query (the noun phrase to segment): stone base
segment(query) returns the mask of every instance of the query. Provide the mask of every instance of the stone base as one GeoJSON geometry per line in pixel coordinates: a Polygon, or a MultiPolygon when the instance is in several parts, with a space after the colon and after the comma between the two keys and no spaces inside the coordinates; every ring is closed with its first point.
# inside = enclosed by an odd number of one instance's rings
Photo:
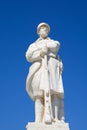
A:
{"type": "Polygon", "coordinates": [[[28,123],[26,127],[26,130],[70,130],[69,127],[68,123],[54,123],[50,124],[38,123],[28,123]]]}

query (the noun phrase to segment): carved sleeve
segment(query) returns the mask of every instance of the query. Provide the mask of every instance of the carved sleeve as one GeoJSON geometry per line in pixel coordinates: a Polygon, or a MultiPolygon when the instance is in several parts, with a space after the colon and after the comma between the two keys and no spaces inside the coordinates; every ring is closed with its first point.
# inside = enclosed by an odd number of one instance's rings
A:
{"type": "Polygon", "coordinates": [[[31,44],[26,53],[26,57],[27,61],[32,62],[36,61],[41,59],[40,54],[40,49],[39,49],[33,44],[32,46],[31,44]]]}
{"type": "Polygon", "coordinates": [[[60,43],[58,41],[52,40],[51,41],[47,43],[47,46],[49,50],[55,53],[59,51],[60,45],[60,43]]]}

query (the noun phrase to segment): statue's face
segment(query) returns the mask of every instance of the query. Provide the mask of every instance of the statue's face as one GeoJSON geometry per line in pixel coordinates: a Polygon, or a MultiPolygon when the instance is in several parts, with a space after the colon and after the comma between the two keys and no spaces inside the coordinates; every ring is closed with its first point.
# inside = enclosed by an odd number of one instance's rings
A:
{"type": "Polygon", "coordinates": [[[47,38],[49,31],[48,33],[48,28],[46,26],[42,26],[39,31],[39,34],[43,39],[47,38]]]}

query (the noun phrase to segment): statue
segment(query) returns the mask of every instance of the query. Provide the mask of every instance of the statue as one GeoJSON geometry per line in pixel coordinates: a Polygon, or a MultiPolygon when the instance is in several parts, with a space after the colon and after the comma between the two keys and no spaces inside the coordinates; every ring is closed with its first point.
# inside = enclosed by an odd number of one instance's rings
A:
{"type": "Polygon", "coordinates": [[[59,57],[58,52],[60,47],[60,43],[59,42],[48,37],[48,35],[50,31],[50,26],[46,23],[40,23],[37,28],[37,32],[39,36],[39,37],[35,42],[30,45],[26,53],[26,58],[28,62],[32,62],[32,64],[29,70],[29,73],[27,77],[26,84],[26,88],[27,92],[31,98],[31,99],[35,101],[35,122],[37,123],[41,123],[50,124],[54,122],[58,123],[58,122],[62,123],[66,122],[64,120],[64,92],[62,78],[63,65],[62,61],[59,57]]]}

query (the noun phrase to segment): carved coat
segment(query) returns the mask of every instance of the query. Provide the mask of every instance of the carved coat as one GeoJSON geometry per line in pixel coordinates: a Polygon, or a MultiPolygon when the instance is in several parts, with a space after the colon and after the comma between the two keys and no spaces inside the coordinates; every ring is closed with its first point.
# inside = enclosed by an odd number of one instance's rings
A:
{"type": "Polygon", "coordinates": [[[49,82],[50,86],[49,88],[50,90],[51,95],[54,94],[59,94],[57,95],[61,98],[63,98],[64,94],[64,92],[62,80],[61,74],[62,72],[62,62],[57,58],[57,54],[59,49],[60,43],[57,41],[55,41],[49,38],[45,39],[40,39],[40,37],[37,41],[30,45],[26,53],[26,57],[29,62],[32,62],[32,64],[29,70],[29,73],[26,80],[26,89],[28,93],[32,100],[35,100],[36,97],[39,96],[43,97],[44,91],[46,87],[46,82],[49,82]],[[41,54],[42,49],[45,45],[48,49],[47,56],[47,63],[48,75],[49,79],[50,80],[46,81],[47,79],[45,75],[44,74],[44,69],[46,69],[42,62],[42,58],[40,54],[41,54]]]}

